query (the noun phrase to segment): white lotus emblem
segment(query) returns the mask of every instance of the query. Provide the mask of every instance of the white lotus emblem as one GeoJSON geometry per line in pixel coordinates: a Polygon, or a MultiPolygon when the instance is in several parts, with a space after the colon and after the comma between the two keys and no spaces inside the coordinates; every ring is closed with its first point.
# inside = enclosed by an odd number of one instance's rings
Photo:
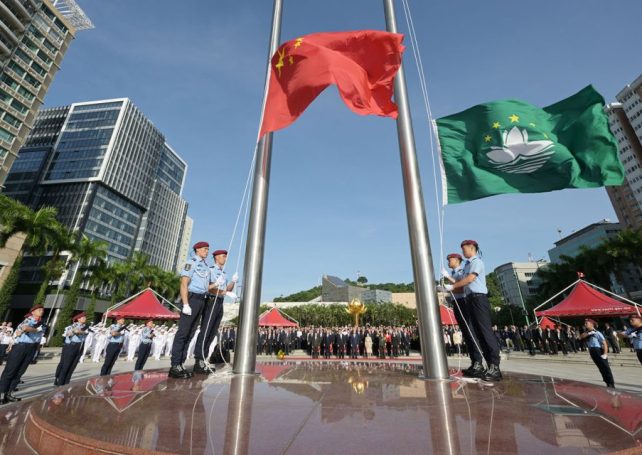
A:
{"type": "Polygon", "coordinates": [[[510,131],[503,131],[502,135],[503,143],[503,147],[492,146],[490,151],[487,155],[493,165],[500,171],[511,173],[530,173],[535,171],[542,167],[556,151],[553,149],[554,143],[549,140],[528,141],[528,133],[526,129],[521,130],[517,127],[513,127],[510,131]]]}

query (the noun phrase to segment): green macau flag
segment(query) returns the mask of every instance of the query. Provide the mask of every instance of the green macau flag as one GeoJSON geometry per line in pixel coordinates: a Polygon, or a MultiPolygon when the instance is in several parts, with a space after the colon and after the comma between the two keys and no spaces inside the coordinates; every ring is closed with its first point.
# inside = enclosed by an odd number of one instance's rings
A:
{"type": "Polygon", "coordinates": [[[571,188],[587,188],[623,184],[624,170],[618,156],[617,144],[608,126],[607,116],[603,109],[605,100],[591,85],[574,95],[543,109],[518,100],[503,100],[478,105],[459,113],[438,119],[436,123],[441,152],[442,172],[445,176],[444,189],[444,203],[459,203],[505,193],[536,193],[571,188]]]}

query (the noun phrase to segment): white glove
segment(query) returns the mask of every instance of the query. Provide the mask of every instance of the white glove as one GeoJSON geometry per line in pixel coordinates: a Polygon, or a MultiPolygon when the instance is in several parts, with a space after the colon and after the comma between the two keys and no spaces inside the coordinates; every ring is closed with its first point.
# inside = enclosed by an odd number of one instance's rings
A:
{"type": "Polygon", "coordinates": [[[43,331],[43,327],[42,326],[38,326],[36,330],[37,332],[41,332],[43,331]]]}
{"type": "Polygon", "coordinates": [[[233,292],[228,291],[227,293],[226,291],[226,296],[231,298],[233,299],[237,299],[237,295],[233,292]]]}
{"type": "Polygon", "coordinates": [[[232,278],[232,282],[235,283],[237,283],[239,278],[238,273],[235,273],[232,278]]]}
{"type": "Polygon", "coordinates": [[[588,334],[590,336],[594,335],[595,333],[595,331],[589,331],[588,334]]]}
{"type": "Polygon", "coordinates": [[[454,288],[455,287],[451,284],[446,284],[445,283],[444,288],[447,292],[451,292],[454,288]]]}
{"type": "Polygon", "coordinates": [[[221,275],[216,279],[215,284],[218,286],[223,286],[226,284],[226,280],[224,276],[222,275],[221,275]]]}
{"type": "Polygon", "coordinates": [[[183,314],[188,315],[188,316],[192,314],[192,310],[190,306],[188,305],[183,305],[182,312],[183,314]]]}
{"type": "Polygon", "coordinates": [[[608,356],[606,355],[608,354],[604,354],[600,356],[601,358],[606,360],[608,356]]]}
{"type": "Polygon", "coordinates": [[[637,333],[633,332],[635,333],[631,333],[629,336],[629,338],[637,338],[637,333]]]}
{"type": "Polygon", "coordinates": [[[447,270],[444,268],[442,268],[441,271],[442,276],[446,277],[450,277],[451,275],[451,273],[447,270]]]}

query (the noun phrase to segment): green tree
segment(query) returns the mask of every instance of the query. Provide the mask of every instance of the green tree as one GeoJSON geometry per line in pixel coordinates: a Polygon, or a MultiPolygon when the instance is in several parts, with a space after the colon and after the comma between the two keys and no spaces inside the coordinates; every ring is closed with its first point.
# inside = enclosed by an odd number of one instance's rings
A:
{"type": "MultiPolygon", "coordinates": [[[[85,234],[78,236],[74,248],[74,255],[72,259],[72,268],[74,265],[77,269],[69,291],[65,297],[64,304],[60,311],[54,333],[62,333],[65,327],[71,324],[72,317],[77,304],[80,288],[82,283],[88,276],[93,266],[98,263],[104,261],[107,254],[107,243],[92,241],[85,234]]],[[[62,345],[62,340],[59,336],[52,338],[52,345],[58,346],[62,345]]]]}
{"type": "Polygon", "coordinates": [[[11,269],[6,279],[4,284],[0,290],[0,318],[4,319],[8,310],[14,290],[18,284],[19,278],[20,268],[22,261],[22,256],[18,256],[11,269]]]}
{"type": "MultiPolygon", "coordinates": [[[[59,223],[52,233],[47,250],[53,254],[43,267],[44,275],[43,281],[40,286],[39,290],[34,300],[34,304],[44,304],[45,299],[49,286],[50,281],[56,277],[61,276],[65,268],[65,260],[61,258],[61,252],[72,248],[74,235],[64,226],[59,223]]],[[[46,253],[46,251],[41,251],[38,253],[46,253]]]]}
{"type": "Polygon", "coordinates": [[[365,284],[369,282],[368,281],[367,277],[363,276],[359,276],[357,279],[357,283],[361,284],[365,284]]]}

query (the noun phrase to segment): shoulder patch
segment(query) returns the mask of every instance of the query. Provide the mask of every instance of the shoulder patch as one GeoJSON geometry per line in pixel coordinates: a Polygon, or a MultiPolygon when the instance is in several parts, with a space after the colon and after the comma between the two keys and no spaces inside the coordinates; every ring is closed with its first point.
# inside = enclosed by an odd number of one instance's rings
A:
{"type": "Polygon", "coordinates": [[[191,269],[192,265],[191,263],[186,263],[184,267],[185,272],[186,271],[189,271],[191,269]]]}

